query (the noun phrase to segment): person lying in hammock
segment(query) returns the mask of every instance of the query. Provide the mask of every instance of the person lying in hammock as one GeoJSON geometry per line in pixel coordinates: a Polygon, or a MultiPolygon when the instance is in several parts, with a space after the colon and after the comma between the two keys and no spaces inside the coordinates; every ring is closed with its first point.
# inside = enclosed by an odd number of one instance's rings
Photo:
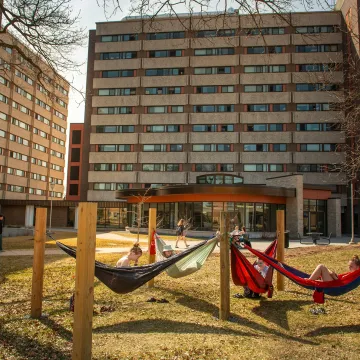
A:
{"type": "MultiPolygon", "coordinates": [[[[338,280],[338,275],[333,271],[329,269],[324,265],[323,264],[319,264],[315,269],[309,278],[310,280],[323,281],[329,281],[338,280]]],[[[360,258],[356,255],[354,255],[351,260],[350,260],[348,265],[349,267],[349,271],[352,272],[360,269],[360,258]]]]}
{"type": "Polygon", "coordinates": [[[165,258],[169,258],[174,255],[175,255],[175,251],[172,247],[172,245],[164,245],[163,250],[163,255],[165,258]]]}
{"type": "Polygon", "coordinates": [[[255,269],[261,274],[263,278],[265,278],[267,273],[269,269],[269,266],[265,265],[264,261],[258,258],[256,264],[254,266],[255,269]]]}
{"type": "Polygon", "coordinates": [[[139,243],[135,243],[131,249],[130,250],[128,254],[119,259],[116,265],[116,267],[129,267],[130,265],[130,261],[134,261],[134,266],[137,266],[138,264],[138,260],[142,255],[142,250],[139,245],[139,243]]]}

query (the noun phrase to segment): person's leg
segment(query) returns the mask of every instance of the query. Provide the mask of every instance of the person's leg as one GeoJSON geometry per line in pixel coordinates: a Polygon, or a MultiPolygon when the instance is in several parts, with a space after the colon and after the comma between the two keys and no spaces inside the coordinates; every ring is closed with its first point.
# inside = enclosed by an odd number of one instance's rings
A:
{"type": "Polygon", "coordinates": [[[316,268],[309,278],[311,280],[318,280],[321,278],[322,281],[330,281],[334,280],[333,276],[331,275],[332,273],[327,267],[321,264],[316,267],[316,268]]]}
{"type": "Polygon", "coordinates": [[[186,237],[183,235],[182,237],[186,247],[188,247],[189,246],[186,241],[186,237]]]}
{"type": "Polygon", "coordinates": [[[176,242],[175,247],[178,248],[178,242],[180,237],[178,233],[177,235],[177,239],[176,242]]]}

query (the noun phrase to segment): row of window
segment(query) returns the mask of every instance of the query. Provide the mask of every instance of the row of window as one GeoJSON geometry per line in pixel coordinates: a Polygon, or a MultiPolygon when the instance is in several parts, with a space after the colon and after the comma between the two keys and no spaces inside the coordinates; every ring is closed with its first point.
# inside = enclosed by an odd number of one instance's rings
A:
{"type": "MultiPolygon", "coordinates": [[[[12,175],[22,177],[27,177],[28,174],[27,171],[22,170],[9,167],[8,167],[6,171],[6,173],[12,175]]],[[[29,177],[31,178],[29,179],[37,180],[45,182],[47,182],[47,176],[37,173],[35,173],[31,172],[29,177]]],[[[63,180],[62,179],[54,178],[49,178],[49,182],[53,182],[56,184],[61,185],[63,184],[63,180]]]]}
{"type": "MultiPolygon", "coordinates": [[[[197,105],[193,106],[193,113],[210,113],[235,112],[235,105],[231,104],[229,105],[197,105]]],[[[282,112],[287,111],[287,104],[250,104],[246,106],[246,112],[282,112]]],[[[305,104],[296,104],[296,111],[326,111],[335,110],[335,105],[327,103],[307,103],[305,104]]],[[[175,105],[173,106],[151,106],[145,107],[146,113],[150,114],[171,113],[184,113],[184,106],[180,105],[175,105]]],[[[99,107],[97,110],[97,114],[102,115],[127,114],[135,114],[135,108],[131,107],[99,107]]]]}
{"type": "MultiPolygon", "coordinates": [[[[318,83],[314,84],[310,83],[301,83],[296,85],[296,91],[300,92],[319,91],[337,91],[341,88],[339,84],[332,84],[318,83]]],[[[194,87],[195,93],[200,94],[225,93],[233,93],[235,88],[233,85],[220,85],[218,86],[202,86],[194,87]]],[[[262,85],[244,85],[244,92],[283,92],[285,88],[284,84],[266,84],[262,85]]],[[[155,87],[153,88],[145,88],[145,95],[161,95],[182,94],[184,87],[155,87]]],[[[98,89],[98,96],[125,96],[136,95],[136,88],[120,88],[118,89],[98,89]]]]}
{"type": "MultiPolygon", "coordinates": [[[[233,144],[192,144],[192,152],[233,152],[233,144]]],[[[305,152],[333,152],[338,150],[338,144],[298,144],[298,151],[305,152]]],[[[169,146],[165,144],[143,144],[143,152],[177,152],[183,150],[183,144],[170,144],[169,146]]],[[[287,150],[287,144],[244,144],[244,151],[273,151],[279,152],[287,150]]],[[[97,152],[131,152],[131,144],[123,144],[119,145],[111,144],[106,145],[97,145],[97,152]]]]}
{"type": "MultiPolygon", "coordinates": [[[[282,73],[286,72],[286,65],[261,65],[253,66],[244,66],[244,73],[282,73]]],[[[296,71],[301,72],[323,72],[334,71],[340,66],[337,64],[301,64],[296,66],[296,71]]],[[[193,74],[196,75],[229,74],[234,72],[234,68],[230,66],[221,66],[219,67],[197,67],[193,68],[193,74]]],[[[158,68],[156,69],[145,69],[145,76],[176,76],[185,74],[185,68],[158,68]]],[[[105,78],[130,77],[136,77],[136,70],[108,70],[106,71],[102,71],[102,77],[105,78]]]]}
{"type": "MultiPolygon", "coordinates": [[[[330,33],[339,32],[339,27],[332,25],[328,25],[326,26],[307,26],[295,27],[295,32],[299,34],[330,33]]],[[[243,35],[281,35],[285,34],[285,27],[266,27],[264,28],[246,28],[242,29],[243,35]]],[[[195,32],[194,36],[200,38],[223,37],[230,37],[236,35],[237,29],[215,29],[213,30],[203,30],[195,32]]],[[[156,40],[179,39],[185,39],[185,31],[178,31],[174,32],[168,32],[146,33],[146,40],[156,40]]],[[[138,34],[122,34],[118,35],[103,35],[101,38],[101,42],[117,42],[136,41],[140,38],[138,34]]]]}
{"type": "MultiPolygon", "coordinates": [[[[24,186],[12,185],[7,185],[6,190],[12,192],[22,193],[26,193],[26,189],[24,186]]],[[[41,189],[28,188],[28,193],[31,194],[36,195],[40,195],[44,196],[46,195],[46,191],[41,189]]],[[[50,198],[51,197],[62,198],[62,194],[61,192],[57,192],[49,191],[48,193],[50,198]]]]}

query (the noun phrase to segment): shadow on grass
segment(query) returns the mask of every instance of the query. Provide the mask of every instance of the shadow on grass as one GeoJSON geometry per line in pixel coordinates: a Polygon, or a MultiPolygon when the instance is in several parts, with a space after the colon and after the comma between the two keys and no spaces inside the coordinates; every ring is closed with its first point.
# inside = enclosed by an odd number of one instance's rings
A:
{"type": "Polygon", "coordinates": [[[47,317],[43,317],[38,320],[43,324],[53,331],[57,333],[57,335],[67,341],[72,341],[72,332],[68,330],[61,325],[57,323],[53,320],[47,317]]]}
{"type": "MultiPolygon", "coordinates": [[[[199,299],[177,291],[167,289],[162,287],[158,287],[159,290],[165,291],[180,298],[176,300],[177,303],[194,310],[210,314],[214,316],[218,316],[219,308],[213,304],[201,299],[199,299]]],[[[304,344],[319,345],[312,341],[292,336],[287,334],[271,328],[235,314],[231,314],[231,318],[230,321],[237,323],[241,325],[263,333],[298,342],[304,344]]],[[[276,316],[276,312],[279,311],[282,306],[281,301],[278,301],[277,306],[274,312],[274,317],[276,316]]],[[[264,315],[264,319],[268,320],[268,318],[264,315]]]]}
{"type": "Polygon", "coordinates": [[[326,335],[344,333],[354,333],[359,334],[360,332],[360,325],[345,325],[341,326],[334,326],[322,327],[311,331],[304,335],[304,336],[311,337],[321,336],[326,335]]]}
{"type": "MultiPolygon", "coordinates": [[[[325,295],[325,301],[331,301],[344,303],[351,304],[356,304],[356,302],[354,301],[347,300],[341,299],[343,298],[337,299],[336,297],[325,295]]],[[[304,292],[292,290],[286,290],[286,293],[288,293],[296,295],[309,296],[311,299],[312,297],[312,290],[307,291],[309,292],[304,292]]]]}
{"type": "Polygon", "coordinates": [[[288,311],[303,311],[302,307],[306,305],[311,305],[314,301],[306,300],[275,300],[271,301],[260,301],[260,305],[253,308],[253,313],[277,325],[286,330],[290,330],[287,314],[288,311]]]}
{"type": "Polygon", "coordinates": [[[93,329],[94,333],[115,333],[120,332],[140,334],[152,332],[163,333],[206,334],[228,335],[249,336],[257,336],[256,334],[225,328],[207,325],[201,325],[194,323],[185,322],[162,319],[146,319],[144,320],[140,320],[130,321],[112,325],[98,327],[93,329]]]}
{"type": "Polygon", "coordinates": [[[5,349],[9,349],[10,354],[14,352],[24,359],[42,360],[53,359],[62,360],[66,360],[71,359],[70,352],[60,351],[62,350],[57,349],[49,343],[47,344],[41,344],[38,340],[30,338],[27,336],[19,333],[15,333],[3,328],[0,323],[0,343],[5,349]]]}

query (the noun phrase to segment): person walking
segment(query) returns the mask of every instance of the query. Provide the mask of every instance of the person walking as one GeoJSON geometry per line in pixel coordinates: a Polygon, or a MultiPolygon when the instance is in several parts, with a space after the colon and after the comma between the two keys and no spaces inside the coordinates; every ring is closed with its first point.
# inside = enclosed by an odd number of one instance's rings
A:
{"type": "Polygon", "coordinates": [[[177,225],[177,231],[176,229],[177,236],[176,245],[175,243],[175,248],[178,248],[178,242],[180,239],[184,241],[186,247],[190,247],[189,246],[186,241],[184,234],[185,227],[185,223],[184,219],[180,219],[177,225]]]}
{"type": "Polygon", "coordinates": [[[5,218],[1,213],[0,215],[0,251],[3,251],[2,244],[3,226],[4,226],[5,218]]]}

